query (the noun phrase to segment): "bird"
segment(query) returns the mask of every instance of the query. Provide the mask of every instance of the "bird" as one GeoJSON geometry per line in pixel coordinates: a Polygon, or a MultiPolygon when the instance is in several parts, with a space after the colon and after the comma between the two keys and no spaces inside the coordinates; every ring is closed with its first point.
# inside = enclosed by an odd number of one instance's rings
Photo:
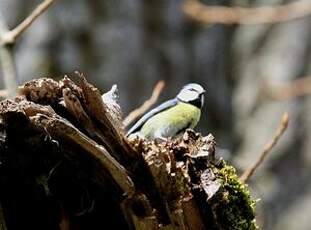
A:
{"type": "Polygon", "coordinates": [[[204,95],[206,91],[202,86],[196,83],[190,83],[184,86],[183,86],[175,98],[169,100],[161,104],[157,107],[153,109],[148,112],[137,121],[128,131],[126,135],[128,137],[134,134],[148,140],[157,140],[164,141],[171,137],[174,138],[181,135],[186,129],[190,128],[194,128],[200,120],[201,112],[204,102],[204,95]]]}

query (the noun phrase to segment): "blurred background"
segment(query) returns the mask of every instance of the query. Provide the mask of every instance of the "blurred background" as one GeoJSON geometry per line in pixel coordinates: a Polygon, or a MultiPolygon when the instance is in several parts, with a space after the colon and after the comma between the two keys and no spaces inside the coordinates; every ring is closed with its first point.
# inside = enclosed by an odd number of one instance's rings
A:
{"type": "MultiPolygon", "coordinates": [[[[216,137],[219,147],[223,148],[222,155],[242,172],[254,162],[267,142],[272,139],[282,114],[287,111],[290,117],[290,124],[283,137],[249,182],[254,197],[260,199],[257,208],[258,221],[261,229],[285,230],[290,229],[310,230],[311,204],[311,79],[310,75],[311,61],[311,18],[306,7],[299,13],[295,7],[281,9],[281,22],[267,23],[252,23],[252,14],[236,23],[229,24],[204,22],[195,17],[202,14],[191,7],[185,8],[185,0],[68,0],[64,1],[58,0],[19,38],[13,49],[19,84],[34,78],[43,77],[52,77],[59,80],[64,74],[72,75],[77,70],[84,73],[102,92],[110,89],[114,83],[119,86],[120,102],[125,116],[148,99],[156,83],[160,80],[165,80],[166,86],[157,103],[174,96],[185,83],[194,82],[202,84],[207,90],[206,102],[200,123],[197,129],[205,135],[211,133],[216,137]]],[[[0,0],[0,10],[9,27],[13,28],[27,16],[40,2],[39,0],[0,0]]],[[[290,5],[292,1],[284,0],[203,0],[206,6],[222,5],[248,7],[290,5]]],[[[215,17],[222,20],[229,15],[219,13],[215,17]]],[[[0,89],[4,88],[2,71],[0,77],[0,89]]],[[[311,13],[310,0],[304,0],[308,5],[311,13]]]]}

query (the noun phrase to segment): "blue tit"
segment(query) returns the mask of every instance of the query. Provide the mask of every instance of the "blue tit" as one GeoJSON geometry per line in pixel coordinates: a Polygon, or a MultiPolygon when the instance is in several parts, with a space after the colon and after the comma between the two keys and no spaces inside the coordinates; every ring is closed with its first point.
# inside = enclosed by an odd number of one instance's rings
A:
{"type": "Polygon", "coordinates": [[[190,83],[183,87],[175,98],[167,101],[158,106],[147,113],[140,119],[136,123],[133,127],[131,127],[127,133],[127,137],[128,136],[134,133],[144,138],[151,140],[157,139],[158,140],[165,140],[170,137],[175,137],[184,132],[188,128],[194,128],[197,124],[200,118],[201,114],[201,109],[204,103],[204,96],[205,90],[201,85],[194,83],[190,83]]]}

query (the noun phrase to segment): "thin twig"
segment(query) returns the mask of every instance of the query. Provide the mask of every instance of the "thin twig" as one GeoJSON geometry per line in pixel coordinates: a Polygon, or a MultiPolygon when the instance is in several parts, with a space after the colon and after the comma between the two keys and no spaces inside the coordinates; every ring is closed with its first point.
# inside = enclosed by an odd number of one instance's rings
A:
{"type": "Polygon", "coordinates": [[[130,124],[143,114],[148,110],[155,104],[165,85],[165,82],[162,80],[158,82],[154,88],[154,89],[150,98],[144,102],[141,106],[129,113],[129,115],[124,119],[123,123],[125,127],[129,126],[130,124]]]}
{"type": "Polygon", "coordinates": [[[301,0],[294,2],[282,5],[272,6],[265,6],[252,8],[238,7],[214,6],[208,6],[195,0],[186,0],[183,6],[183,10],[188,17],[193,19],[202,23],[211,24],[219,23],[222,24],[242,24],[246,25],[270,23],[276,23],[283,22],[307,16],[311,14],[311,0],[301,0]]]}
{"type": "Polygon", "coordinates": [[[12,30],[6,33],[2,36],[2,42],[5,44],[11,44],[15,43],[16,39],[36,20],[39,16],[45,12],[48,8],[55,0],[45,0],[35,8],[29,16],[25,19],[16,27],[12,30]]]}
{"type": "Polygon", "coordinates": [[[248,181],[248,179],[252,176],[254,172],[260,165],[264,160],[269,153],[271,152],[272,148],[276,145],[280,138],[283,134],[287,128],[288,126],[289,121],[289,117],[287,113],[284,113],[281,118],[279,126],[273,138],[270,142],[266,144],[264,148],[256,162],[251,166],[241,175],[240,180],[244,182],[248,181]]]}
{"type": "Polygon", "coordinates": [[[272,85],[271,83],[267,82],[264,83],[264,87],[263,88],[266,93],[271,97],[276,100],[287,100],[302,96],[309,94],[311,94],[311,76],[305,76],[307,77],[302,77],[292,82],[285,85],[272,85]]]}
{"type": "Polygon", "coordinates": [[[47,8],[56,0],[46,0],[38,5],[30,15],[23,21],[17,27],[10,31],[9,30],[2,15],[0,13],[0,41],[1,45],[0,50],[0,59],[3,75],[5,88],[6,88],[6,97],[12,97],[16,95],[17,83],[17,76],[16,71],[15,62],[13,57],[12,48],[16,40],[41,14],[47,10],[47,8]]]}
{"type": "Polygon", "coordinates": [[[0,48],[0,58],[2,71],[3,75],[4,83],[6,90],[6,97],[12,97],[16,94],[17,84],[17,79],[16,75],[15,64],[12,52],[12,46],[3,42],[3,38],[9,31],[2,14],[0,12],[0,41],[2,44],[0,48]]]}

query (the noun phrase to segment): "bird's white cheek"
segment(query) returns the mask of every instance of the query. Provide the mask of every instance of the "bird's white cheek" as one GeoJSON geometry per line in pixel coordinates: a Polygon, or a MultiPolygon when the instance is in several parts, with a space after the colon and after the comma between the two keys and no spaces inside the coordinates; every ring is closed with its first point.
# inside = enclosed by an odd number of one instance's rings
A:
{"type": "Polygon", "coordinates": [[[198,99],[198,95],[197,92],[186,90],[184,91],[182,91],[178,96],[181,100],[186,101],[191,101],[196,99],[197,97],[198,99]]]}

